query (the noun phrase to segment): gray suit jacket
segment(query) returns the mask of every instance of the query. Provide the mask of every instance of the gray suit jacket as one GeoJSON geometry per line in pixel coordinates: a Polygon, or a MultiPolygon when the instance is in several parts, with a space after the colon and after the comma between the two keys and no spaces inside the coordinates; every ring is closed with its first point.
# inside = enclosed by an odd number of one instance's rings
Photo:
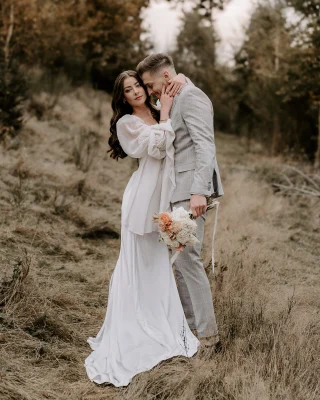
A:
{"type": "Polygon", "coordinates": [[[178,201],[190,199],[191,194],[200,194],[206,196],[219,197],[224,194],[219,172],[216,154],[216,148],[214,139],[213,108],[211,101],[205,93],[197,87],[187,78],[188,83],[182,89],[180,93],[175,96],[173,104],[170,113],[171,122],[176,135],[175,141],[173,143],[175,150],[175,167],[176,187],[171,200],[172,203],[178,201]]]}

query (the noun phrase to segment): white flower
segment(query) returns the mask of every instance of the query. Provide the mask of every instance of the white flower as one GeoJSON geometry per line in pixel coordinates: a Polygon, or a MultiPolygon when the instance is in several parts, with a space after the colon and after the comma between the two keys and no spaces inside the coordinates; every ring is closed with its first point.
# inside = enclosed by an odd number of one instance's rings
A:
{"type": "Polygon", "coordinates": [[[176,238],[181,244],[186,245],[188,242],[190,237],[190,233],[187,231],[183,229],[177,234],[176,238]]]}
{"type": "Polygon", "coordinates": [[[153,106],[154,108],[159,111],[161,110],[161,104],[159,98],[154,106],[153,104],[153,106]]]}
{"type": "Polygon", "coordinates": [[[188,211],[187,211],[182,207],[178,207],[180,208],[173,207],[172,215],[172,219],[180,221],[184,219],[190,219],[188,211]]]}
{"type": "Polygon", "coordinates": [[[192,220],[189,218],[187,219],[183,222],[184,226],[184,230],[185,229],[192,233],[195,233],[197,228],[197,224],[195,220],[192,220]]]}
{"type": "Polygon", "coordinates": [[[179,246],[180,244],[178,240],[174,240],[170,239],[170,238],[166,232],[161,232],[161,237],[164,242],[167,246],[171,248],[175,248],[179,246]]]}

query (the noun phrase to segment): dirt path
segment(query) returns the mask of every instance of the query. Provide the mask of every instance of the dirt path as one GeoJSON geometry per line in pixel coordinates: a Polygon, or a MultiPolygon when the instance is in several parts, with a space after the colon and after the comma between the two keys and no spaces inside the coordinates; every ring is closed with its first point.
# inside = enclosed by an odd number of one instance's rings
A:
{"type": "MultiPolygon", "coordinates": [[[[96,335],[105,317],[109,280],[118,258],[121,199],[123,191],[136,163],[128,158],[117,163],[106,154],[107,127],[110,116],[108,96],[83,88],[60,98],[57,106],[40,121],[33,117],[28,120],[25,131],[6,151],[1,149],[0,168],[1,172],[0,191],[0,256],[2,287],[7,294],[7,302],[0,315],[1,370],[0,393],[2,399],[43,400],[122,399],[316,399],[319,388],[317,384],[319,369],[318,319],[320,281],[319,276],[319,233],[320,219],[319,202],[315,199],[298,198],[294,200],[273,193],[270,182],[281,171],[281,161],[267,159],[257,150],[249,154],[235,136],[216,134],[218,157],[226,196],[221,201],[216,244],[216,271],[213,277],[208,266],[219,326],[225,349],[222,354],[216,355],[209,351],[200,351],[191,361],[179,356],[160,364],[152,370],[138,375],[127,388],[118,389],[93,384],[87,378],[83,364],[84,359],[91,352],[86,337],[96,335]],[[20,274],[30,268],[25,280],[20,274]],[[86,235],[93,227],[93,238],[86,235]],[[19,285],[19,272],[23,282],[19,285]],[[13,269],[17,273],[12,280],[13,269]]],[[[204,248],[205,265],[209,264],[213,215],[208,215],[204,248]]],[[[45,102],[49,100],[44,94],[40,101],[45,102]]]]}

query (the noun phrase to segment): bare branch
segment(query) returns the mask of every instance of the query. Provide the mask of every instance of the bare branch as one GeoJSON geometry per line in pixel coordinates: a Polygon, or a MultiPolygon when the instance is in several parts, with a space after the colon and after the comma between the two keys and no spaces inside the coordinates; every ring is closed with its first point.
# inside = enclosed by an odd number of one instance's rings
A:
{"type": "Polygon", "coordinates": [[[11,4],[10,9],[10,19],[8,31],[7,35],[4,49],[5,63],[6,68],[7,68],[9,64],[10,52],[10,42],[13,34],[14,18],[14,8],[13,4],[11,4]]]}
{"type": "Polygon", "coordinates": [[[289,191],[295,191],[305,195],[311,196],[318,197],[320,198],[320,191],[315,191],[305,190],[305,189],[293,186],[288,186],[281,184],[276,183],[272,183],[272,186],[277,188],[281,189],[286,192],[289,191]]]}
{"type": "Polygon", "coordinates": [[[320,185],[314,181],[311,177],[307,175],[300,170],[295,167],[289,165],[285,165],[285,168],[290,169],[294,171],[298,174],[300,175],[306,180],[310,183],[318,190],[320,190],[320,185]]]}

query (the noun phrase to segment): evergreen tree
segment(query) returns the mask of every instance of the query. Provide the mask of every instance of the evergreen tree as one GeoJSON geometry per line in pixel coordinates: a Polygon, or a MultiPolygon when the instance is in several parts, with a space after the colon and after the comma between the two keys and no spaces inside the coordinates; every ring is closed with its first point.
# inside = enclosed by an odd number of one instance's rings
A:
{"type": "Polygon", "coordinates": [[[216,59],[216,46],[219,40],[216,34],[213,23],[203,16],[199,7],[195,7],[191,12],[184,13],[182,27],[177,38],[177,45],[175,50],[172,54],[177,71],[182,72],[192,80],[194,84],[203,90],[213,102],[215,119],[215,128],[230,132],[232,115],[230,115],[229,109],[232,102],[232,94],[230,90],[230,71],[227,67],[218,65],[216,59]]]}
{"type": "Polygon", "coordinates": [[[282,90],[286,102],[298,104],[305,104],[305,113],[310,123],[308,127],[310,132],[303,131],[304,134],[308,134],[309,142],[308,151],[314,155],[314,163],[315,167],[320,168],[320,0],[287,0],[288,5],[294,8],[297,13],[300,17],[299,21],[294,27],[294,37],[295,45],[293,48],[290,60],[290,68],[287,74],[282,90]]]}
{"type": "Polygon", "coordinates": [[[13,57],[12,45],[15,32],[15,9],[14,4],[7,2],[0,3],[0,141],[7,135],[15,136],[22,126],[23,104],[26,94],[26,82],[13,57]]]}
{"type": "Polygon", "coordinates": [[[189,12],[184,14],[182,28],[177,37],[177,45],[176,49],[173,53],[177,70],[181,71],[185,74],[210,97],[213,97],[213,91],[215,74],[216,58],[216,44],[218,40],[213,28],[210,24],[206,24],[197,8],[189,12]]]}
{"type": "Polygon", "coordinates": [[[283,101],[281,90],[284,78],[289,68],[288,58],[291,51],[291,39],[290,32],[286,25],[286,20],[284,15],[285,3],[278,1],[274,5],[266,4],[259,4],[253,14],[246,32],[246,39],[235,57],[235,73],[237,85],[238,111],[238,126],[243,127],[249,139],[254,136],[267,144],[270,154],[275,155],[286,148],[291,148],[295,145],[292,140],[293,130],[295,125],[293,120],[289,118],[290,111],[283,101]]]}

